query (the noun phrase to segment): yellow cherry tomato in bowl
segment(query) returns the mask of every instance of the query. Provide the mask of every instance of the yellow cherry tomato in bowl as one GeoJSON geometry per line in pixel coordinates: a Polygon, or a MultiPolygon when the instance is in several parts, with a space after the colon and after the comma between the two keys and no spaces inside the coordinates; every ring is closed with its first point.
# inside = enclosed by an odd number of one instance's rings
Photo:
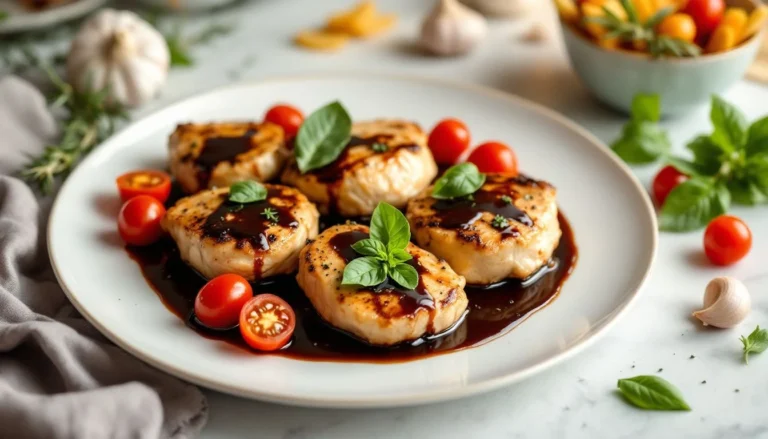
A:
{"type": "Polygon", "coordinates": [[[676,13],[668,16],[658,25],[657,30],[660,35],[682,40],[691,43],[695,40],[697,30],[696,25],[692,17],[683,13],[676,13]]]}

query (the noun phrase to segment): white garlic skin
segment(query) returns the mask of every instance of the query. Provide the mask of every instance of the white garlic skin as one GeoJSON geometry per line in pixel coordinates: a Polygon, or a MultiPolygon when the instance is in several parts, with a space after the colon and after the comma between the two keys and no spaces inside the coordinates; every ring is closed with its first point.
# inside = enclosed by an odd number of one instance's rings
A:
{"type": "Polygon", "coordinates": [[[747,316],[751,310],[751,297],[745,285],[737,279],[729,277],[717,277],[707,285],[704,297],[704,309],[694,312],[693,316],[701,320],[704,324],[720,328],[731,328],[742,322],[747,316]]]}
{"type": "Polygon", "coordinates": [[[474,48],[478,43],[484,39],[487,33],[487,23],[483,16],[461,4],[456,0],[440,0],[424,20],[421,31],[421,42],[423,47],[433,53],[444,56],[451,56],[465,54],[474,48]]]}

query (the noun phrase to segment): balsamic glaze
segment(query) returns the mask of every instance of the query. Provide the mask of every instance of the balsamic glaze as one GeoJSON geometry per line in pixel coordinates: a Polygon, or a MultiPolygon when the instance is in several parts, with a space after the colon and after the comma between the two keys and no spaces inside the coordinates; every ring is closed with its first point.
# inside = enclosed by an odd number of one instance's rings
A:
{"type": "MultiPolygon", "coordinates": [[[[432,207],[437,211],[436,218],[439,223],[438,226],[449,229],[467,229],[486,212],[491,213],[530,227],[534,224],[530,217],[523,211],[515,206],[513,202],[504,202],[503,196],[515,196],[503,191],[490,191],[481,189],[471,196],[457,199],[439,200],[432,207]]],[[[519,230],[511,223],[502,232],[502,236],[518,236],[519,230]]]]}
{"type": "Polygon", "coordinates": [[[240,136],[224,137],[213,137],[207,138],[199,155],[194,161],[197,169],[197,176],[202,187],[207,187],[212,171],[219,163],[227,161],[232,162],[237,155],[247,152],[252,148],[252,138],[257,132],[252,129],[240,136]]]}

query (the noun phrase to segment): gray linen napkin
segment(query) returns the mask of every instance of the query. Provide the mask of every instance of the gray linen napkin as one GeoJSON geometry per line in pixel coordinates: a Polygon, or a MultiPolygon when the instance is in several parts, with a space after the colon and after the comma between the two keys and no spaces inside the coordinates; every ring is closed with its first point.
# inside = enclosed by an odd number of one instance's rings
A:
{"type": "Polygon", "coordinates": [[[56,123],[46,108],[44,97],[27,82],[12,76],[0,78],[0,437],[17,438],[144,438],[197,436],[208,418],[206,399],[198,389],[152,368],[112,345],[74,311],[56,281],[48,259],[45,231],[51,198],[38,200],[27,185],[13,176],[29,159],[42,151],[46,141],[56,135],[56,123]]]}

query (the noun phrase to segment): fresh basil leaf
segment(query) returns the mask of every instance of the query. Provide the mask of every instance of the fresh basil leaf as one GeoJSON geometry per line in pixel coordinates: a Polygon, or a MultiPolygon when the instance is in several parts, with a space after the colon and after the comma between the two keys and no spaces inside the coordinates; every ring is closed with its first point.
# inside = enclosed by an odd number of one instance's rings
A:
{"type": "Polygon", "coordinates": [[[370,226],[370,234],[371,238],[381,241],[387,248],[389,252],[398,249],[404,249],[408,244],[410,240],[410,226],[405,216],[396,208],[386,203],[381,202],[377,206],[372,215],[370,226]]]}
{"type": "Polygon", "coordinates": [[[768,349],[768,330],[764,329],[760,329],[759,324],[754,331],[747,337],[742,336],[740,339],[743,345],[743,349],[744,353],[743,357],[746,364],[748,364],[749,353],[761,353],[767,349],[768,349]]]}
{"type": "Polygon", "coordinates": [[[380,241],[373,239],[364,239],[357,242],[352,245],[353,250],[362,255],[367,256],[371,256],[376,257],[382,260],[386,261],[388,259],[386,246],[380,241]]]}
{"type": "Polygon", "coordinates": [[[661,114],[661,102],[659,94],[637,94],[633,99],[631,107],[631,117],[633,121],[640,122],[656,122],[660,120],[661,114]]]}
{"type": "Polygon", "coordinates": [[[366,256],[367,257],[357,258],[351,261],[345,268],[343,274],[342,285],[349,285],[372,286],[378,285],[386,280],[386,272],[384,267],[381,262],[374,257],[366,256]]]}
{"type": "Polygon", "coordinates": [[[294,151],[298,167],[302,173],[325,166],[335,161],[350,141],[352,121],[348,113],[341,103],[335,101],[317,110],[308,116],[299,129],[296,139],[294,151]]]}
{"type": "Polygon", "coordinates": [[[750,127],[748,132],[746,148],[746,157],[749,158],[759,154],[768,153],[768,116],[754,122],[750,127]]]}
{"type": "Polygon", "coordinates": [[[414,267],[408,264],[403,263],[397,265],[390,271],[389,275],[396,283],[405,288],[412,290],[416,288],[418,284],[418,273],[414,267]]]}
{"type": "Polygon", "coordinates": [[[710,116],[714,129],[712,136],[712,140],[723,148],[728,152],[743,149],[747,136],[748,123],[744,114],[737,108],[721,98],[713,95],[710,116]]]}
{"type": "Polygon", "coordinates": [[[267,196],[267,189],[260,183],[253,181],[243,181],[241,182],[237,182],[230,186],[229,200],[238,203],[251,203],[264,200],[267,196]]]}
{"type": "Polygon", "coordinates": [[[627,163],[636,164],[650,163],[656,161],[659,157],[668,152],[671,146],[670,142],[665,131],[655,123],[651,122],[642,122],[630,121],[625,125],[622,136],[619,140],[613,143],[611,147],[615,153],[627,163]]]}
{"type": "Polygon", "coordinates": [[[745,176],[741,178],[728,181],[727,186],[732,198],[732,201],[737,204],[752,206],[764,203],[768,201],[768,193],[763,189],[749,176],[745,176]]]}
{"type": "Polygon", "coordinates": [[[757,186],[766,193],[768,193],[768,152],[750,157],[746,164],[746,173],[757,186]]]}
{"type": "Polygon", "coordinates": [[[678,157],[671,156],[667,158],[667,163],[682,173],[691,176],[702,175],[699,169],[695,163],[678,157]]]}
{"type": "Polygon", "coordinates": [[[632,378],[622,379],[618,380],[618,388],[620,392],[628,402],[637,407],[649,410],[691,410],[678,389],[670,383],[662,378],[654,376],[638,376],[632,378]]]}
{"type": "Polygon", "coordinates": [[[451,167],[436,181],[432,192],[432,196],[437,199],[450,199],[469,195],[477,191],[484,184],[486,177],[483,173],[480,173],[477,167],[473,164],[468,162],[451,167]]]}
{"type": "Polygon", "coordinates": [[[681,232],[699,229],[707,225],[711,219],[726,212],[730,203],[730,194],[725,186],[700,177],[694,177],[679,185],[670,192],[662,207],[659,217],[659,222],[661,230],[681,232]]]}
{"type": "Polygon", "coordinates": [[[694,162],[699,174],[709,176],[714,176],[720,171],[722,164],[722,158],[726,152],[720,145],[714,142],[710,136],[701,135],[697,137],[685,146],[694,154],[694,162]]]}
{"type": "Polygon", "coordinates": [[[400,263],[406,262],[412,259],[413,257],[407,250],[403,249],[395,249],[390,252],[389,257],[389,261],[390,265],[396,265],[400,263]]]}

